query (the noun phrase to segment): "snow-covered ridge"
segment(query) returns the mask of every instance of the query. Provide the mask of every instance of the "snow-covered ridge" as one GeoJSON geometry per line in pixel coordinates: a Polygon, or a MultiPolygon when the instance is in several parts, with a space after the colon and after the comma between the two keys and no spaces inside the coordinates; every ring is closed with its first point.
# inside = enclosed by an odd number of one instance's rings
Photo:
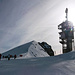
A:
{"type": "Polygon", "coordinates": [[[32,41],[25,44],[19,46],[7,51],[7,52],[2,53],[2,57],[4,55],[12,54],[10,55],[16,55],[14,54],[18,55],[24,53],[25,53],[29,50],[28,49],[32,43],[32,42],[32,41]]]}
{"type": "Polygon", "coordinates": [[[4,56],[8,56],[8,54],[12,55],[13,57],[16,53],[17,57],[18,58],[27,58],[40,57],[48,57],[49,56],[45,50],[40,46],[38,42],[34,41],[30,42],[21,46],[15,48],[6,52],[1,55],[4,56]]]}

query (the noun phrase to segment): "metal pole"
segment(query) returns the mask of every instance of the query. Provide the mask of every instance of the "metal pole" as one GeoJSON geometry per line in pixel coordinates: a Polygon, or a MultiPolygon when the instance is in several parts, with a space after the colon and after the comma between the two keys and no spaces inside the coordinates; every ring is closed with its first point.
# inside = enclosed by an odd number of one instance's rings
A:
{"type": "Polygon", "coordinates": [[[66,20],[68,20],[68,9],[67,7],[65,11],[66,15],[66,20]]]}

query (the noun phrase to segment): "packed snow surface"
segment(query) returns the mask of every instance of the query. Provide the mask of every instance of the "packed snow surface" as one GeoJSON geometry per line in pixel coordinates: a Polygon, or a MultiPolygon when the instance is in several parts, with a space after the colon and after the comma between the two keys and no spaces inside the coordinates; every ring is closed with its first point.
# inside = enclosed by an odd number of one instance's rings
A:
{"type": "Polygon", "coordinates": [[[49,57],[40,57],[36,58],[22,59],[12,59],[8,61],[9,60],[1,60],[0,63],[0,75],[75,75],[75,51],[67,53],[61,55],[49,57]]]}

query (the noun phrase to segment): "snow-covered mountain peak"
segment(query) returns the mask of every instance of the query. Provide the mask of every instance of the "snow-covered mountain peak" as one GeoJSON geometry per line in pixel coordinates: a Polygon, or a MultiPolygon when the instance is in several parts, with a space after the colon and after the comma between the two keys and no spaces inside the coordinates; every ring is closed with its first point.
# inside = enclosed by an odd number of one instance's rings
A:
{"type": "Polygon", "coordinates": [[[39,43],[35,41],[31,41],[31,42],[25,44],[17,47],[6,52],[1,55],[4,56],[8,56],[9,53],[11,56],[17,55],[17,58],[28,58],[41,57],[48,57],[49,55],[45,50],[39,43]]]}
{"type": "Polygon", "coordinates": [[[27,54],[23,57],[27,58],[28,56],[28,58],[35,57],[44,57],[49,56],[45,51],[38,43],[39,42],[33,41],[29,48],[27,54]]]}

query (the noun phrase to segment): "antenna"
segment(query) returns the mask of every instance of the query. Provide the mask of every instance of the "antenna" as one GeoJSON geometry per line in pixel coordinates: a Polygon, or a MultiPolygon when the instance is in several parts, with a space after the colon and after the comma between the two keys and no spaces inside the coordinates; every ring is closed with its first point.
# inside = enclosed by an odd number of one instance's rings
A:
{"type": "Polygon", "coordinates": [[[68,20],[68,9],[67,7],[65,11],[66,15],[66,20],[68,20]]]}
{"type": "Polygon", "coordinates": [[[65,11],[66,15],[66,18],[65,16],[66,20],[66,21],[61,23],[61,24],[58,25],[58,29],[62,30],[60,31],[62,32],[59,32],[60,37],[59,38],[60,40],[59,41],[62,45],[62,49],[64,54],[65,53],[69,52],[73,50],[74,36],[74,28],[71,22],[69,21],[68,20],[68,8],[67,7],[65,11]]]}

